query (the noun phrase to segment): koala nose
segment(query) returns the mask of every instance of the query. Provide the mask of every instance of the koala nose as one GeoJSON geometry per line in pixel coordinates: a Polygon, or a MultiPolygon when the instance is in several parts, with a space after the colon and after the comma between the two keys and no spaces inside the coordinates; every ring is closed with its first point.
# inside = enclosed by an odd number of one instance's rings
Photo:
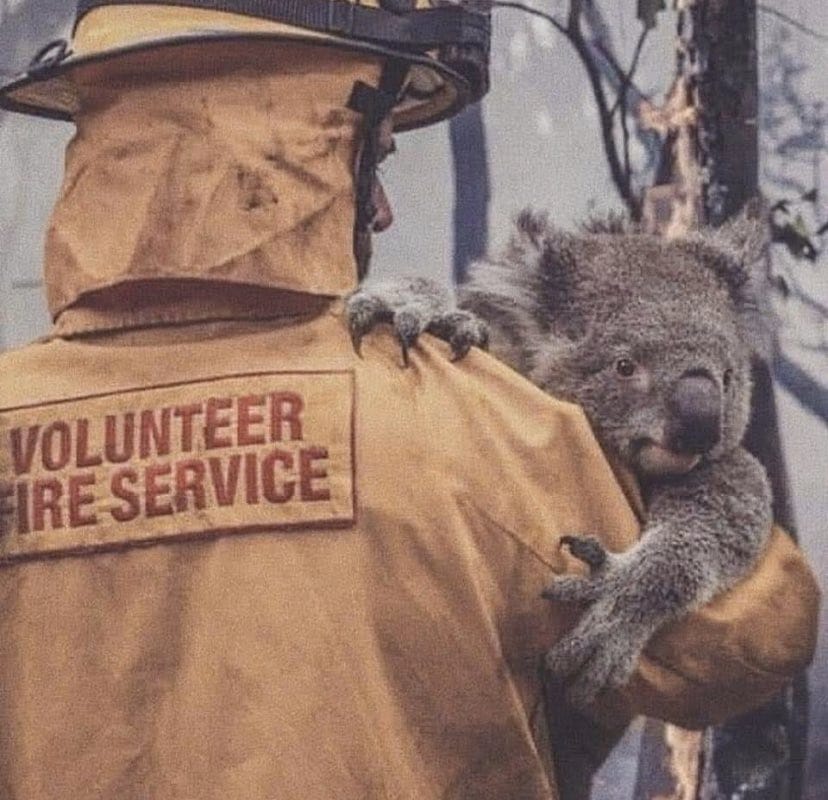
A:
{"type": "Polygon", "coordinates": [[[718,386],[710,374],[703,370],[696,370],[684,374],[676,383],[668,403],[670,413],[667,434],[667,445],[672,449],[679,452],[702,454],[708,451],[719,441],[721,434],[721,393],[718,386]]]}

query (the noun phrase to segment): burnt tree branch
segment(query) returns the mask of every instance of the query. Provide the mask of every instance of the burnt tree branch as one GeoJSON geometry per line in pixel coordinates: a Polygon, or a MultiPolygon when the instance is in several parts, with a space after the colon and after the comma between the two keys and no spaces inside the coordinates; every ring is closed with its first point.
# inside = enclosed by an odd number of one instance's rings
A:
{"type": "Polygon", "coordinates": [[[774,375],[778,383],[787,391],[807,410],[820,419],[823,423],[828,424],[828,387],[821,383],[789,357],[781,353],[777,358],[774,367],[774,375]]]}

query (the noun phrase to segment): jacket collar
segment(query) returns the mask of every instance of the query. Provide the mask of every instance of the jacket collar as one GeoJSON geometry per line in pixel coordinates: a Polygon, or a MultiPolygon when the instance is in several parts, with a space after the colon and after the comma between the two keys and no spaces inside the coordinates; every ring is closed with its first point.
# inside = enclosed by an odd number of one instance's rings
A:
{"type": "Polygon", "coordinates": [[[65,180],[48,230],[45,253],[48,303],[59,329],[72,332],[97,325],[155,324],[231,313],[260,314],[263,300],[250,294],[257,288],[265,295],[272,290],[335,297],[347,293],[357,282],[353,251],[354,202],[353,173],[359,116],[345,107],[355,80],[376,81],[380,67],[372,62],[339,60],[312,66],[287,64],[279,74],[228,74],[115,87],[97,85],[88,91],[76,136],[68,148],[65,180]],[[109,293],[104,314],[97,299],[109,293]],[[160,290],[179,287],[167,300],[160,290]],[[199,283],[210,291],[181,289],[199,283]],[[244,291],[226,293],[230,286],[249,287],[244,291]],[[245,310],[241,298],[253,304],[245,310]]]}

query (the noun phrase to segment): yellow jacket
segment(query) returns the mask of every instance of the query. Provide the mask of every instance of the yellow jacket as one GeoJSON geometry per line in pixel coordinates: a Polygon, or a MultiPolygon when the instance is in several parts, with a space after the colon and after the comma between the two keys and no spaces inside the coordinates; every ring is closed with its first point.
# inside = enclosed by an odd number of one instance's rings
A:
{"type": "MultiPolygon", "coordinates": [[[[549,800],[556,797],[538,669],[545,651],[575,619],[539,597],[553,573],[578,567],[557,545],[562,533],[595,533],[617,550],[635,541],[638,522],[578,408],[553,400],[483,352],[451,364],[443,345],[426,337],[406,370],[388,333],[366,339],[361,359],[353,351],[337,296],[352,287],[353,167],[359,117],[345,108],[355,77],[375,81],[379,66],[327,50],[286,65],[284,50],[267,50],[268,70],[123,85],[95,84],[67,156],[67,173],[46,241],[46,280],[56,326],[50,339],[0,356],[0,795],[13,800],[549,800]]],[[[771,695],[810,660],[819,598],[812,575],[792,542],[777,532],[756,572],[734,591],[657,637],[627,691],[607,700],[602,711],[619,721],[638,711],[690,725],[712,722],[771,695]]]]}
{"type": "MultiPolygon", "coordinates": [[[[600,533],[612,549],[628,546],[636,537],[637,521],[578,408],[550,398],[484,353],[451,364],[441,343],[426,339],[406,370],[391,335],[370,336],[361,359],[353,353],[338,304],[295,302],[288,317],[199,323],[37,343],[0,358],[0,415],[3,476],[0,587],[0,784],[9,798],[139,800],[441,798],[554,799],[539,681],[541,655],[574,620],[539,597],[551,575],[576,566],[558,547],[558,536],[574,531],[600,533]]],[[[662,633],[627,691],[613,700],[613,714],[648,713],[691,726],[712,722],[764,699],[808,663],[813,649],[817,593],[811,573],[788,538],[777,532],[759,569],[732,593],[662,633]]]]}

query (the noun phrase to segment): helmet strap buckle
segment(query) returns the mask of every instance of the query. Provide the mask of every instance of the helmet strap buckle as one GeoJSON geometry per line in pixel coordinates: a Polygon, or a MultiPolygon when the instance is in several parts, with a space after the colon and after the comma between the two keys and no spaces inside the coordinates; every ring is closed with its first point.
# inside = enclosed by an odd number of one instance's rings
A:
{"type": "MultiPolygon", "coordinates": [[[[408,65],[403,61],[391,59],[385,63],[378,87],[370,86],[361,81],[355,82],[347,107],[363,115],[363,140],[356,173],[356,211],[354,235],[354,249],[356,254],[359,235],[369,234],[376,212],[373,201],[373,190],[379,158],[379,145],[380,127],[383,121],[393,110],[397,102],[408,71],[408,65]]],[[[362,279],[364,274],[357,276],[362,279]]]]}

